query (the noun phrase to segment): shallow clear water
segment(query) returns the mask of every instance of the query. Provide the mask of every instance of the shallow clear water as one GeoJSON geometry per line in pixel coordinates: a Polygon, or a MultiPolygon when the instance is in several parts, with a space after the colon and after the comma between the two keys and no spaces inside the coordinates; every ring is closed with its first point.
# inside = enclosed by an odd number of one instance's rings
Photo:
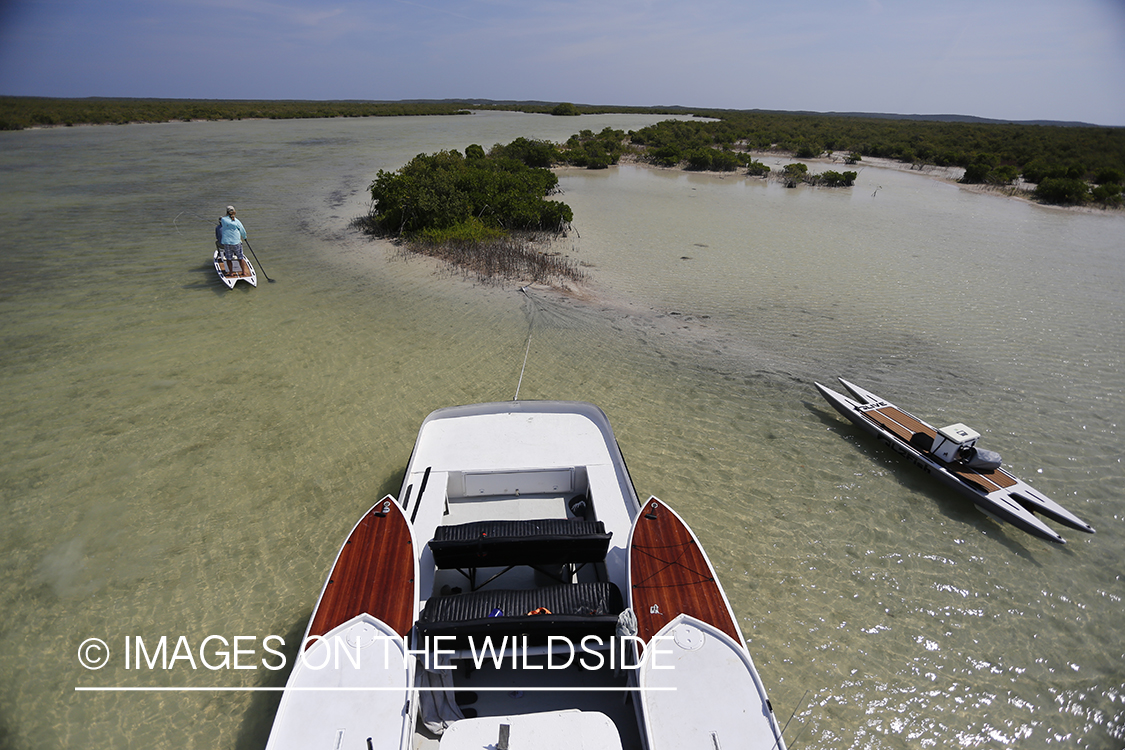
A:
{"type": "Polygon", "coordinates": [[[602,172],[563,171],[562,183],[577,229],[558,247],[586,266],[592,283],[581,297],[475,285],[359,237],[345,225],[366,208],[364,189],[379,169],[396,169],[417,153],[532,137],[562,140],[582,128],[638,128],[655,118],[629,116],[569,118],[491,113],[465,117],[172,124],[0,133],[0,312],[3,316],[0,411],[0,606],[0,743],[16,747],[263,747],[278,696],[259,692],[74,693],[75,686],[280,686],[286,677],[246,658],[258,669],[125,669],[125,637],[200,643],[209,635],[299,638],[338,546],[359,515],[400,481],[419,423],[433,408],[515,396],[592,400],[609,413],[640,494],[656,494],[685,515],[711,554],[782,723],[797,712],[785,735],[795,747],[1118,747],[1125,741],[1120,427],[1125,414],[1125,217],[1054,210],[964,190],[922,176],[866,166],[851,190],[786,189],[773,183],[623,167],[602,172]],[[829,382],[847,376],[934,423],[967,422],[1019,474],[1097,527],[1094,537],[1061,529],[1071,544],[1059,548],[994,522],[849,426],[818,398],[811,381],[829,382]],[[224,289],[209,266],[212,224],[227,203],[236,204],[259,262],[259,288],[224,289]],[[107,640],[112,654],[107,668],[89,672],[77,662],[78,645],[91,636],[107,640]]]}

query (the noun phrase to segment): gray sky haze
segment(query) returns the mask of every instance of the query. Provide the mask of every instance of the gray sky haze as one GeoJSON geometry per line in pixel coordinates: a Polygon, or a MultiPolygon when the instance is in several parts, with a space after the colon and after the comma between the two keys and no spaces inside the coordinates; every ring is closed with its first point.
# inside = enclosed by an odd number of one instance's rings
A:
{"type": "Polygon", "coordinates": [[[63,97],[136,97],[222,99],[467,99],[566,101],[591,104],[968,115],[1011,120],[1049,119],[1125,126],[1125,0],[785,0],[419,0],[0,0],[0,94],[63,97]]]}

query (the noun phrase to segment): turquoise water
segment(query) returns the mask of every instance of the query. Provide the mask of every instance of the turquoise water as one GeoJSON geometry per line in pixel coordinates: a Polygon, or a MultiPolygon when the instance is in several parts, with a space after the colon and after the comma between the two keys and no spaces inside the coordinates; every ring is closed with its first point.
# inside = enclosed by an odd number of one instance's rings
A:
{"type": "Polygon", "coordinates": [[[563,171],[563,198],[576,210],[575,230],[556,247],[584,265],[592,282],[576,295],[480,285],[356,235],[346,224],[366,208],[364,189],[379,169],[396,169],[417,153],[536,137],[563,140],[580,129],[637,128],[655,119],[635,116],[567,118],[493,113],[463,117],[166,124],[0,133],[0,312],[3,322],[0,496],[0,605],[0,746],[39,747],[263,747],[278,696],[261,692],[75,692],[75,687],[280,687],[286,675],[261,666],[261,639],[273,633],[296,643],[341,541],[360,514],[385,492],[396,493],[420,420],[446,405],[520,397],[588,400],[608,411],[640,494],[658,494],[690,522],[716,565],[779,717],[798,748],[1000,747],[1120,747],[1125,740],[1120,425],[1125,413],[1125,216],[1061,211],[964,191],[928,177],[866,166],[851,190],[786,189],[763,181],[621,167],[603,172],[563,171]],[[819,400],[811,381],[829,382],[847,376],[934,423],[966,422],[1014,471],[1097,527],[1094,537],[1060,529],[1071,544],[1058,548],[992,521],[853,429],[819,400]],[[212,669],[180,659],[169,669],[124,667],[125,638],[199,645],[210,635],[254,637],[256,669],[212,669]],[[236,204],[258,258],[259,288],[224,289],[209,264],[213,223],[227,203],[236,204]],[[110,665],[94,672],[80,666],[78,647],[93,636],[110,645],[110,665]]]}

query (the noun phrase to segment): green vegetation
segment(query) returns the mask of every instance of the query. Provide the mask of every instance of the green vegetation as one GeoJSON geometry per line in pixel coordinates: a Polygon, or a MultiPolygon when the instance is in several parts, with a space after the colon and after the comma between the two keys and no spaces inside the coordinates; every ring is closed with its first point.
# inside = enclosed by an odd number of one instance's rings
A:
{"type": "Polygon", "coordinates": [[[540,144],[548,149],[551,145],[520,139],[507,146],[497,146],[486,156],[480,146],[469,146],[466,157],[457,151],[444,151],[434,154],[420,154],[395,173],[380,170],[370,187],[375,214],[374,221],[386,233],[414,239],[428,238],[434,241],[480,236],[482,232],[509,232],[514,230],[559,231],[574,218],[570,207],[563,202],[543,200],[557,188],[557,175],[540,165],[540,144]]]}
{"type": "Polygon", "coordinates": [[[402,239],[409,251],[436,257],[482,280],[517,279],[543,283],[575,281],[585,276],[572,262],[536,249],[545,237],[561,233],[574,217],[567,203],[545,199],[557,190],[558,178],[547,167],[559,160],[559,149],[551,143],[520,138],[505,146],[496,145],[486,154],[482,146],[470,145],[463,156],[458,150],[419,155],[395,173],[380,170],[370,189],[373,205],[372,213],[356,223],[369,232],[402,239]]]}
{"type": "Polygon", "coordinates": [[[577,106],[572,103],[560,103],[551,110],[551,114],[555,116],[577,116],[581,114],[581,110],[577,106]]]}
{"type": "Polygon", "coordinates": [[[590,130],[584,130],[570,138],[560,150],[555,162],[561,162],[590,169],[603,169],[618,163],[621,157],[626,151],[626,135],[624,131],[606,128],[596,135],[590,130]]]}
{"type": "Polygon", "coordinates": [[[847,171],[842,173],[831,170],[820,173],[809,173],[807,165],[800,163],[792,163],[785,166],[782,172],[782,178],[786,183],[788,187],[794,187],[800,182],[812,185],[817,185],[829,187],[849,187],[853,185],[858,175],[855,171],[847,171]]]}
{"type": "Polygon", "coordinates": [[[815,175],[819,184],[825,185],[829,187],[836,187],[843,186],[848,187],[853,185],[858,175],[856,171],[846,171],[842,173],[831,170],[822,173],[815,175]]]}
{"type": "Polygon", "coordinates": [[[557,162],[604,169],[629,152],[654,165],[711,171],[729,171],[745,168],[749,174],[768,175],[768,168],[750,158],[749,152],[772,151],[808,159],[832,155],[850,165],[866,157],[890,158],[920,168],[930,165],[963,167],[965,183],[1004,186],[1020,179],[1036,187],[1034,194],[1041,201],[1120,207],[1125,179],[1125,128],[910,119],[888,117],[721,110],[688,110],[677,107],[622,107],[543,102],[495,102],[478,100],[395,102],[341,101],[252,101],[124,99],[58,99],[0,96],[0,131],[39,126],[265,118],[352,117],[467,113],[470,109],[522,111],[563,116],[606,113],[693,114],[702,119],[665,121],[631,133],[583,131],[558,149],[557,162]]]}
{"type": "MultiPolygon", "coordinates": [[[[375,232],[405,238],[414,250],[438,257],[480,278],[578,279],[581,275],[571,264],[533,249],[533,240],[516,238],[514,232],[559,233],[572,218],[571,208],[560,202],[543,200],[557,187],[557,179],[548,169],[558,163],[605,169],[627,154],[656,165],[710,171],[745,170],[749,175],[771,176],[770,168],[751,158],[751,151],[772,151],[808,159],[835,155],[850,166],[867,157],[892,158],[919,167],[926,165],[964,167],[963,182],[1006,185],[1021,177],[1036,184],[1035,197],[1050,204],[1079,205],[1094,201],[1106,206],[1121,205],[1125,170],[1125,129],[986,124],[715,111],[711,120],[667,120],[628,134],[608,128],[597,134],[585,129],[561,145],[521,138],[487,152],[477,144],[467,148],[463,156],[455,151],[419,156],[397,173],[380,172],[371,189],[375,210],[365,221],[375,232]]],[[[854,171],[810,173],[807,164],[788,164],[777,176],[789,185],[852,186],[859,175],[854,171]]],[[[557,105],[555,114],[572,114],[572,105],[557,105]]]]}
{"type": "Polygon", "coordinates": [[[1079,179],[1066,177],[1048,177],[1038,184],[1035,190],[1036,197],[1043,202],[1060,205],[1081,205],[1090,199],[1090,189],[1085,181],[1079,179]]]}
{"type": "Polygon", "coordinates": [[[123,124],[135,122],[160,122],[202,120],[285,119],[380,116],[469,114],[463,103],[435,102],[289,101],[172,100],[154,99],[58,99],[0,96],[0,130],[17,130],[32,127],[89,124],[123,124]]]}
{"type": "Polygon", "coordinates": [[[473,100],[413,101],[390,102],[347,100],[340,101],[143,99],[127,98],[57,98],[0,96],[0,130],[18,130],[35,127],[89,124],[116,124],[202,120],[283,119],[416,115],[468,114],[470,109],[515,111],[564,115],[617,113],[629,112],[662,114],[683,113],[681,108],[612,107],[528,102],[506,103],[473,100]]]}
{"type": "MultiPolygon", "coordinates": [[[[727,170],[732,156],[752,174],[763,174],[763,167],[749,161],[746,151],[773,151],[805,158],[839,155],[849,165],[866,157],[889,158],[921,168],[926,165],[963,167],[965,183],[1008,185],[1020,177],[1039,186],[1034,194],[1041,201],[1074,205],[1092,202],[1111,207],[1122,205],[1122,176],[1125,172],[1125,128],[1062,126],[902,119],[761,112],[697,111],[696,115],[709,115],[718,121],[664,121],[630,134],[630,142],[642,150],[644,160],[660,166],[686,165],[690,169],[727,170]]],[[[823,184],[836,184],[836,178],[827,172],[823,184]]]]}
{"type": "Polygon", "coordinates": [[[758,161],[750,160],[747,166],[747,174],[751,176],[767,177],[771,172],[771,168],[758,161]]]}
{"type": "Polygon", "coordinates": [[[802,163],[793,163],[786,165],[783,169],[783,173],[787,179],[795,181],[802,180],[808,175],[808,166],[802,163]]]}

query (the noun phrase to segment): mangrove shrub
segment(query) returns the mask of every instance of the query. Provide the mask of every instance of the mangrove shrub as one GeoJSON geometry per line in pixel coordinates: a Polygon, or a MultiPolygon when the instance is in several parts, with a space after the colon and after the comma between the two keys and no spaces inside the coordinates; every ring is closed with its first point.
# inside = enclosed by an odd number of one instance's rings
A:
{"type": "Polygon", "coordinates": [[[814,176],[817,183],[829,187],[845,187],[854,185],[855,180],[858,175],[856,171],[846,171],[842,173],[833,170],[829,170],[814,176]]]}
{"type": "Polygon", "coordinates": [[[625,150],[625,132],[606,127],[596,135],[588,128],[570,137],[561,150],[560,160],[565,163],[590,169],[603,169],[618,163],[625,150]]]}
{"type": "Polygon", "coordinates": [[[1079,205],[1086,202],[1090,196],[1089,188],[1086,182],[1080,179],[1068,177],[1047,177],[1040,182],[1034,192],[1036,198],[1044,202],[1061,205],[1079,205]]]}
{"type": "Polygon", "coordinates": [[[548,169],[530,166],[507,153],[519,153],[536,161],[538,148],[533,142],[520,139],[523,143],[510,147],[492,149],[494,153],[484,157],[479,146],[466,149],[473,157],[467,158],[455,150],[417,156],[396,172],[380,171],[370,187],[373,204],[371,223],[382,233],[433,242],[487,239],[513,230],[557,231],[573,220],[573,211],[564,203],[545,198],[557,189],[558,177],[548,169]]]}

